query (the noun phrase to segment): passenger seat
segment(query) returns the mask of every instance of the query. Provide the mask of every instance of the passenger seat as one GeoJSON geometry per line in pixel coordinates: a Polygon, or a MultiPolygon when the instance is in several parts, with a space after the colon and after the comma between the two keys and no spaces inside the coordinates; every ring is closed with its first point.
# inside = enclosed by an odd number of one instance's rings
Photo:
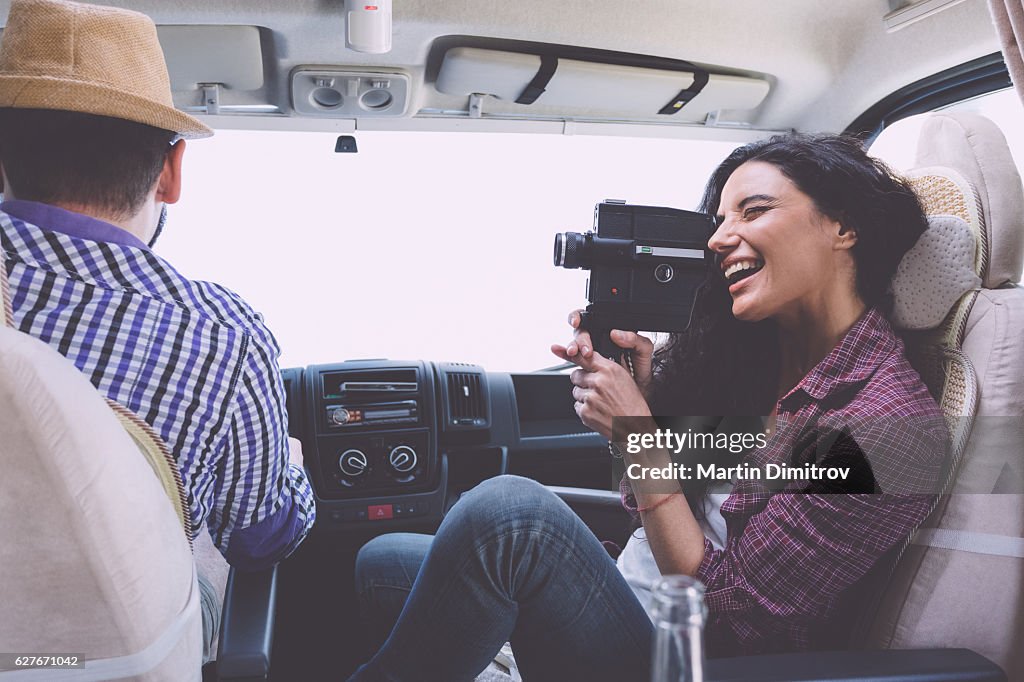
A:
{"type": "MultiPolygon", "coordinates": [[[[974,650],[1001,665],[1010,680],[1024,679],[1024,512],[1024,291],[1019,284],[1024,256],[1024,196],[1019,175],[1001,131],[990,120],[973,113],[943,112],[928,114],[917,137],[914,159],[895,168],[912,178],[929,214],[955,214],[977,229],[977,251],[973,255],[977,282],[959,300],[942,324],[932,331],[908,331],[908,349],[927,383],[934,387],[935,356],[913,352],[942,343],[964,351],[977,377],[977,410],[964,455],[950,490],[902,558],[882,598],[881,607],[871,627],[868,642],[871,647],[901,649],[960,647],[974,650]]],[[[932,273],[918,293],[916,310],[903,311],[910,316],[921,314],[930,298],[923,289],[938,293],[949,285],[946,274],[932,273]]],[[[882,133],[872,150],[888,147],[903,126],[896,126],[882,133]]]]}
{"type": "Polygon", "coordinates": [[[49,345],[2,324],[0,317],[0,460],[5,468],[0,478],[0,526],[5,532],[0,547],[0,651],[76,655],[84,669],[0,672],[0,678],[31,679],[78,679],[199,680],[202,654],[201,618],[195,565],[183,523],[187,524],[187,509],[174,484],[166,489],[110,407],[83,374],[49,345]]]}

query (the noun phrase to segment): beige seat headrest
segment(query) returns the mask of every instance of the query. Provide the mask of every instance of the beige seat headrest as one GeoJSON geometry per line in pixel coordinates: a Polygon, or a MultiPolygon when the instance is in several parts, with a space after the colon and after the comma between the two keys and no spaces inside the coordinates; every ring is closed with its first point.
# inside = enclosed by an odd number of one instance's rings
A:
{"type": "MultiPolygon", "coordinates": [[[[1024,191],[1019,174],[1003,134],[995,123],[981,115],[968,112],[936,112],[926,116],[917,135],[916,148],[912,162],[896,164],[898,170],[905,172],[928,167],[945,167],[954,169],[971,184],[979,200],[985,238],[982,242],[986,252],[980,256],[986,265],[981,274],[983,287],[993,289],[1019,280],[1024,262],[1024,191]]],[[[872,148],[885,147],[885,137],[902,134],[900,128],[894,127],[883,132],[872,148]]]]}
{"type": "Polygon", "coordinates": [[[893,278],[892,287],[894,298],[892,321],[899,328],[907,330],[926,330],[938,327],[965,293],[980,286],[980,279],[974,270],[976,241],[969,226],[961,217],[949,215],[932,215],[928,217],[929,226],[911,250],[904,256],[893,278]]]}

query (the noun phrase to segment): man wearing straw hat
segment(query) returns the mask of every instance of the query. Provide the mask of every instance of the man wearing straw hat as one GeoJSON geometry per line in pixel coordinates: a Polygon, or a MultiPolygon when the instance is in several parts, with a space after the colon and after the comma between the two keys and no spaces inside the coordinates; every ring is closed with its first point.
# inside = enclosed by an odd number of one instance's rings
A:
{"type": "MultiPolygon", "coordinates": [[[[259,316],[234,293],[216,284],[188,280],[150,249],[162,225],[166,205],[179,200],[185,140],[213,135],[206,125],[174,108],[166,68],[153,21],[137,12],[55,0],[13,0],[0,51],[0,170],[5,201],[0,206],[0,241],[16,327],[56,348],[86,374],[100,391],[146,420],[172,449],[187,489],[193,533],[205,527],[230,564],[252,569],[268,566],[291,553],[305,537],[315,518],[312,493],[297,450],[290,448],[277,344],[259,316]]],[[[203,580],[205,636],[213,638],[220,606],[203,580]]]]}

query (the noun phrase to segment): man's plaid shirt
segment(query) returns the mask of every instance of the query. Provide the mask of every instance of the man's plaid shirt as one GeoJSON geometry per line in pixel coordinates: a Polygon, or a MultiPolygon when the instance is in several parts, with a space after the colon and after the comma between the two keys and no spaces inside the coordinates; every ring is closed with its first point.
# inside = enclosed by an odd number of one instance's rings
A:
{"type": "Polygon", "coordinates": [[[10,201],[0,205],[0,243],[11,286],[15,322],[20,330],[45,342],[72,361],[102,393],[141,416],[169,444],[186,486],[194,532],[208,526],[214,541],[232,564],[252,568],[268,565],[297,548],[316,518],[313,495],[303,469],[288,463],[287,417],[276,342],[257,314],[234,293],[216,284],[188,280],[131,234],[99,220],[36,202],[10,201]]]}

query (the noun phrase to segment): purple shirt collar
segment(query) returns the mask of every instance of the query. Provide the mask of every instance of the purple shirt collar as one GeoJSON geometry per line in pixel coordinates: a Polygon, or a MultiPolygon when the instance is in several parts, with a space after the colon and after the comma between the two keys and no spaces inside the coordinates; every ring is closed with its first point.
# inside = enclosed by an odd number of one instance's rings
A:
{"type": "Polygon", "coordinates": [[[898,345],[895,333],[887,319],[876,308],[870,308],[853,326],[823,360],[819,363],[781,400],[785,400],[799,389],[818,401],[822,400],[840,388],[861,382],[869,378],[894,351],[902,351],[902,345],[898,345]]]}
{"type": "Polygon", "coordinates": [[[0,210],[20,220],[45,230],[61,233],[76,238],[93,241],[111,243],[148,250],[148,246],[134,235],[122,228],[96,218],[39,202],[24,200],[8,200],[0,204],[0,210]]]}

